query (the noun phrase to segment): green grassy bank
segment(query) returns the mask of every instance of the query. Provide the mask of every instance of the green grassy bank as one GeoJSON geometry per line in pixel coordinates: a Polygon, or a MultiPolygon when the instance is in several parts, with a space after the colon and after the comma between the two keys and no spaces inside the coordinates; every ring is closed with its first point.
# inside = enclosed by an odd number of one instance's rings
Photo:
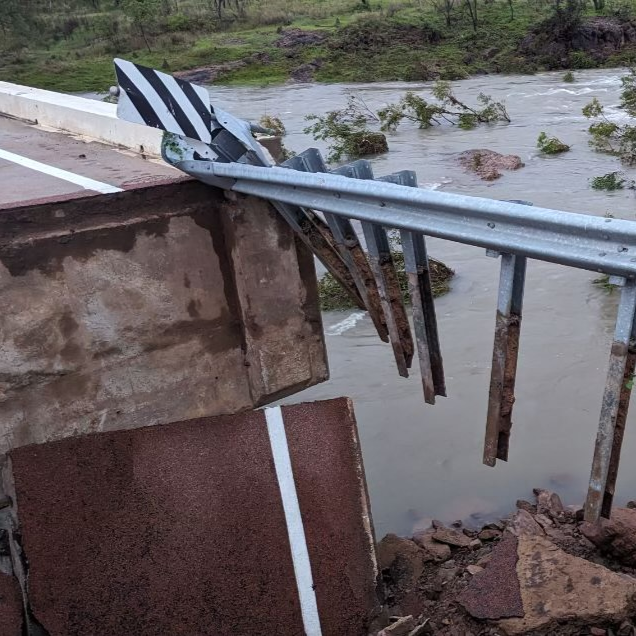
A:
{"type": "MultiPolygon", "coordinates": [[[[573,49],[560,56],[531,54],[523,50],[522,41],[567,1],[547,0],[286,0],[68,0],[62,3],[34,0],[26,5],[16,0],[5,0],[10,4],[0,20],[0,79],[50,89],[73,92],[106,90],[113,82],[112,57],[120,56],[171,72],[204,68],[210,81],[231,84],[267,84],[284,82],[290,79],[329,82],[357,82],[403,80],[458,79],[472,74],[500,72],[527,73],[549,68],[584,68],[630,64],[636,57],[636,45],[629,42],[619,50],[599,55],[573,49]],[[467,6],[472,2],[478,11],[475,25],[467,6]],[[312,32],[306,39],[294,29],[312,32]],[[17,12],[11,12],[11,3],[17,3],[17,12]]],[[[582,20],[602,16],[625,22],[636,9],[634,1],[608,2],[596,12],[591,2],[583,4],[582,20]]]]}

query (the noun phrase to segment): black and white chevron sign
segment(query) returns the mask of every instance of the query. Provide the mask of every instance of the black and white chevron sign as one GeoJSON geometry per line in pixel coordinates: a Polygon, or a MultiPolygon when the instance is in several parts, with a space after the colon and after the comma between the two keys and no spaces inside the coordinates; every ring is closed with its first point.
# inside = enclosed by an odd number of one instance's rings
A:
{"type": "Polygon", "coordinates": [[[176,78],[164,73],[120,59],[115,59],[116,74],[120,90],[117,115],[120,119],[157,128],[203,142],[207,144],[211,142],[212,122],[212,112],[208,91],[204,88],[176,78]]]}

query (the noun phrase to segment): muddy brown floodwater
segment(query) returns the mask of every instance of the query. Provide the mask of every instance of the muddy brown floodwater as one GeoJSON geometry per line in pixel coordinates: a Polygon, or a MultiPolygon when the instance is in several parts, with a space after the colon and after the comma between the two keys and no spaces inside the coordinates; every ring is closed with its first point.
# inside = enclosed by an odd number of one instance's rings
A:
{"type": "MultiPolygon", "coordinates": [[[[390,345],[379,342],[369,318],[357,310],[324,314],[332,380],[293,397],[297,401],[347,395],[355,402],[376,529],[379,538],[389,531],[406,534],[434,517],[448,522],[458,518],[479,520],[509,511],[517,498],[531,496],[532,487],[556,488],[568,503],[582,502],[587,486],[618,296],[592,284],[595,274],[533,261],[529,261],[509,462],[489,469],[481,463],[495,317],[498,263],[476,248],[430,238],[429,252],[457,270],[450,294],[436,301],[449,396],[431,407],[424,404],[417,369],[409,380],[397,376],[390,345]]],[[[506,101],[512,124],[480,127],[470,131],[442,128],[421,131],[407,124],[389,136],[390,152],[372,160],[377,175],[401,169],[416,169],[421,187],[502,199],[524,199],[541,206],[635,220],[636,207],[633,192],[603,193],[590,189],[589,178],[621,168],[615,159],[593,152],[588,146],[582,106],[595,96],[609,106],[610,117],[619,118],[620,69],[575,72],[576,84],[564,84],[561,73],[530,76],[487,76],[454,83],[457,95],[473,102],[480,91],[506,101]],[[455,164],[455,154],[475,147],[520,155],[527,166],[490,183],[484,183],[455,164]],[[535,141],[542,130],[573,146],[571,152],[555,157],[539,156],[535,141]]],[[[360,85],[299,85],[271,88],[211,87],[214,101],[237,115],[255,119],[264,113],[281,116],[288,129],[287,145],[296,152],[317,144],[302,132],[305,114],[324,112],[344,105],[348,91],[355,91],[373,108],[395,100],[406,90],[424,90],[422,82],[360,85]]],[[[617,504],[636,495],[636,429],[634,408],[627,424],[616,500],[617,504]]]]}

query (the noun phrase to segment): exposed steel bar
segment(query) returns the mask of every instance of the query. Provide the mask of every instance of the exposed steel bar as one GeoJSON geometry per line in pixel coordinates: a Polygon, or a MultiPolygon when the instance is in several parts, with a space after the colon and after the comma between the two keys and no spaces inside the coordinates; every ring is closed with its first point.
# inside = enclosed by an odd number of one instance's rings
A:
{"type": "MultiPolygon", "coordinates": [[[[615,446],[615,433],[619,420],[619,409],[621,405],[621,398],[625,389],[625,382],[629,352],[630,340],[634,325],[634,318],[636,311],[636,280],[628,279],[622,289],[616,322],[615,333],[611,348],[608,372],[603,398],[587,497],[584,509],[584,517],[586,521],[597,522],[604,510],[604,500],[611,499],[613,492],[606,496],[609,480],[612,491],[613,486],[610,480],[610,469],[613,462],[616,470],[618,466],[618,456],[623,433],[619,430],[615,446]]],[[[626,407],[625,401],[622,407],[626,407]]]]}
{"type": "Polygon", "coordinates": [[[630,400],[632,392],[636,367],[636,317],[632,329],[623,379],[621,388],[617,415],[607,480],[601,512],[601,516],[606,518],[610,517],[615,491],[621,452],[630,400]]]}
{"type": "MultiPolygon", "coordinates": [[[[411,366],[414,353],[414,345],[395,266],[387,233],[383,226],[375,223],[361,222],[362,227],[368,252],[370,265],[375,278],[399,374],[403,377],[408,377],[408,370],[411,366]]],[[[356,180],[373,180],[374,177],[370,162],[363,160],[359,160],[344,167],[348,176],[356,180]]]]}
{"type": "Polygon", "coordinates": [[[413,342],[400,288],[390,249],[390,244],[385,229],[379,225],[363,222],[362,227],[368,251],[370,264],[376,280],[394,354],[399,374],[403,377],[408,377],[408,369],[411,365],[414,352],[413,342]]]}
{"type": "Polygon", "coordinates": [[[501,257],[501,267],[493,353],[483,461],[485,465],[494,466],[498,458],[507,462],[510,433],[512,425],[512,414],[517,365],[526,268],[526,257],[503,253],[501,257]]]}
{"type": "MultiPolygon", "coordinates": [[[[422,234],[402,230],[400,235],[412,307],[415,341],[417,349],[425,401],[430,404],[435,404],[436,395],[446,396],[446,391],[442,357],[439,340],[436,317],[425,238],[422,234]]],[[[379,180],[417,188],[417,177],[415,172],[406,170],[379,178],[379,180]]]]}
{"type": "MultiPolygon", "coordinates": [[[[349,271],[379,336],[382,341],[389,342],[389,336],[376,283],[365,253],[360,243],[357,235],[349,219],[324,212],[325,219],[338,251],[349,271]]],[[[303,172],[327,172],[328,169],[318,149],[309,149],[287,160],[282,165],[291,169],[303,172]]]]}
{"type": "Polygon", "coordinates": [[[438,334],[433,295],[430,278],[428,259],[424,237],[418,234],[402,230],[401,235],[405,261],[405,268],[408,278],[412,307],[415,338],[417,346],[425,401],[430,404],[435,404],[435,396],[446,396],[446,390],[442,358],[438,334]]]}

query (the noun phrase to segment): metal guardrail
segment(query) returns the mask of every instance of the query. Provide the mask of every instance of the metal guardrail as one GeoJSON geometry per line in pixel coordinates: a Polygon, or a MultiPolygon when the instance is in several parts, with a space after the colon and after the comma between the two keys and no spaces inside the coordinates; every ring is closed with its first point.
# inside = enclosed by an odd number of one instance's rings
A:
{"type": "Polygon", "coordinates": [[[406,377],[417,349],[425,400],[431,404],[446,391],[425,240],[425,235],[485,248],[489,256],[501,257],[501,265],[483,463],[492,466],[508,459],[527,261],[533,259],[609,274],[610,281],[622,287],[585,509],[585,520],[594,521],[610,515],[636,360],[636,222],[531,207],[523,202],[508,202],[418,189],[416,175],[408,170],[375,179],[370,163],[361,160],[330,172],[317,149],[310,149],[279,166],[273,166],[252,135],[249,124],[201,101],[201,89],[123,61],[115,61],[122,90],[121,117],[167,130],[162,154],[168,163],[205,183],[231,191],[268,199],[307,245],[341,283],[359,307],[367,309],[381,339],[391,343],[399,372],[406,377]],[[415,345],[395,272],[386,227],[400,230],[413,310],[415,345]],[[367,249],[365,253],[350,220],[360,220],[367,249]],[[197,139],[187,138],[184,131],[192,128],[185,111],[196,119],[197,139]]]}

